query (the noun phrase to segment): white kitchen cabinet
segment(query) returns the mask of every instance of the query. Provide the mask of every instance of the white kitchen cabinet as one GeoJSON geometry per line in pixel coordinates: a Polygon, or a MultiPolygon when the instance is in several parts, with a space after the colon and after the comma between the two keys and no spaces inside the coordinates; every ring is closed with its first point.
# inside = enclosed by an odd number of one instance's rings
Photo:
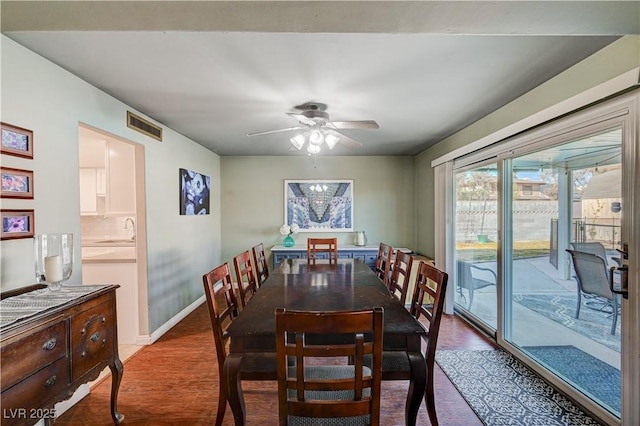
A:
{"type": "Polygon", "coordinates": [[[92,140],[80,141],[80,171],[81,215],[135,215],[135,153],[133,145],[117,141],[100,141],[92,140]]]}
{"type": "Polygon", "coordinates": [[[134,146],[126,143],[109,141],[107,145],[108,154],[107,159],[107,181],[106,214],[117,215],[135,215],[135,155],[134,146]]]}
{"type": "Polygon", "coordinates": [[[91,215],[104,214],[105,207],[106,185],[106,172],[104,168],[79,168],[80,194],[80,203],[81,215],[91,215]]]}
{"type": "Polygon", "coordinates": [[[96,172],[96,168],[79,168],[80,194],[80,209],[82,215],[95,215],[99,212],[97,211],[96,172]]]}
{"type": "Polygon", "coordinates": [[[82,132],[79,142],[79,166],[82,168],[87,168],[104,169],[106,165],[105,163],[106,159],[106,146],[107,142],[104,138],[88,137],[82,137],[82,132]]]}
{"type": "Polygon", "coordinates": [[[107,174],[105,168],[96,168],[96,196],[106,196],[107,190],[107,174]]]}

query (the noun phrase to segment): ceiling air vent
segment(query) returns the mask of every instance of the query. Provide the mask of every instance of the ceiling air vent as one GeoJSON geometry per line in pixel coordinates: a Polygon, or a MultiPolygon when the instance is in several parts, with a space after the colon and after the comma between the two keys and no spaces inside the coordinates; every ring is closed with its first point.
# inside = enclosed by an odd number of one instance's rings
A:
{"type": "Polygon", "coordinates": [[[127,111],[127,127],[128,127],[146,135],[159,141],[162,141],[162,128],[140,117],[129,111],[127,111]]]}

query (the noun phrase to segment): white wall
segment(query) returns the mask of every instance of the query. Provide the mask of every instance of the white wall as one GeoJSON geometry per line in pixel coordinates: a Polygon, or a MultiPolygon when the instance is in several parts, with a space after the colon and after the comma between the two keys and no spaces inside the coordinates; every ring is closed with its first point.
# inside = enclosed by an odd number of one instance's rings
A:
{"type": "MultiPolygon", "coordinates": [[[[313,157],[303,155],[263,157],[252,156],[222,157],[221,163],[223,192],[221,199],[222,209],[223,260],[231,263],[234,256],[260,242],[269,250],[272,246],[281,244],[284,237],[278,233],[279,228],[284,222],[284,179],[354,179],[354,229],[365,231],[369,245],[378,245],[381,240],[394,246],[413,248],[415,244],[415,178],[414,157],[406,156],[387,157],[383,156],[362,157],[356,156],[317,156],[317,168],[314,167],[313,157]]],[[[300,233],[294,236],[297,244],[306,246],[306,238],[310,236],[336,236],[339,244],[353,244],[354,233],[337,232],[333,234],[300,233]]]]}
{"type": "MultiPolygon", "coordinates": [[[[76,245],[74,260],[77,266],[69,282],[81,284],[79,183],[78,174],[78,124],[82,123],[144,146],[145,162],[147,238],[149,333],[155,330],[203,294],[201,275],[217,265],[221,259],[220,210],[220,159],[218,155],[164,126],[163,142],[156,141],[126,127],[126,111],[131,108],[4,36],[1,36],[1,120],[34,131],[34,160],[1,155],[2,166],[34,170],[34,200],[1,199],[3,209],[35,209],[35,233],[73,232],[76,245]],[[179,216],[178,168],[188,168],[212,177],[212,214],[204,216],[179,216]]],[[[5,290],[35,283],[33,241],[29,239],[1,241],[0,288],[5,290]]]]}

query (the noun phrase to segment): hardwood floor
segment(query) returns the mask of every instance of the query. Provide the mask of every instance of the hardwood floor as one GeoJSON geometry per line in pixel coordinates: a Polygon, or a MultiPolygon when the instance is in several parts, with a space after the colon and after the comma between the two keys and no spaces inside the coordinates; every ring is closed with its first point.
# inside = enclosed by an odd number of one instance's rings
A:
{"type": "MultiPolygon", "coordinates": [[[[218,378],[213,339],[206,304],[202,305],[173,328],[155,343],[141,350],[126,362],[118,400],[119,411],[125,416],[125,425],[209,425],[214,423],[217,403],[218,378]]],[[[444,426],[455,425],[473,426],[483,425],[436,363],[435,375],[436,401],[439,423],[444,426]]],[[[89,395],[56,420],[56,425],[112,425],[109,407],[111,381],[109,377],[93,388],[89,395]]],[[[275,382],[243,382],[247,412],[247,425],[269,426],[277,424],[277,387],[275,382]]],[[[493,349],[492,343],[457,317],[444,315],[442,321],[438,349],[493,349]]],[[[408,383],[404,381],[383,382],[381,424],[387,426],[404,425],[404,406],[408,383]]],[[[430,425],[423,400],[418,417],[418,425],[430,425]]],[[[233,417],[228,407],[223,425],[233,425],[233,417]]]]}

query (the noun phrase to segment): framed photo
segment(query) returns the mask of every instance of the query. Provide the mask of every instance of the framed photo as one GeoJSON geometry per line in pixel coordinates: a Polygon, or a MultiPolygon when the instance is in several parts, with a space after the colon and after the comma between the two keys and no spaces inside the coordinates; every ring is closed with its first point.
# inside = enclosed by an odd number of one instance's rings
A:
{"type": "Polygon", "coordinates": [[[33,131],[15,126],[2,122],[1,124],[1,138],[0,153],[26,158],[33,159],[33,131]]]}
{"type": "Polygon", "coordinates": [[[210,211],[210,192],[211,184],[210,177],[190,170],[179,168],[180,182],[180,215],[207,215],[210,211]]]}
{"type": "Polygon", "coordinates": [[[353,232],[353,180],[285,180],[284,185],[284,222],[289,225],[297,224],[302,232],[353,232]]]}
{"type": "Polygon", "coordinates": [[[26,238],[30,238],[34,236],[34,229],[35,225],[34,214],[34,210],[8,210],[2,209],[0,213],[2,221],[2,227],[0,235],[1,240],[26,238]]]}
{"type": "Polygon", "coordinates": [[[34,198],[33,187],[33,171],[2,167],[0,168],[1,182],[0,198],[11,198],[32,199],[34,198]]]}

